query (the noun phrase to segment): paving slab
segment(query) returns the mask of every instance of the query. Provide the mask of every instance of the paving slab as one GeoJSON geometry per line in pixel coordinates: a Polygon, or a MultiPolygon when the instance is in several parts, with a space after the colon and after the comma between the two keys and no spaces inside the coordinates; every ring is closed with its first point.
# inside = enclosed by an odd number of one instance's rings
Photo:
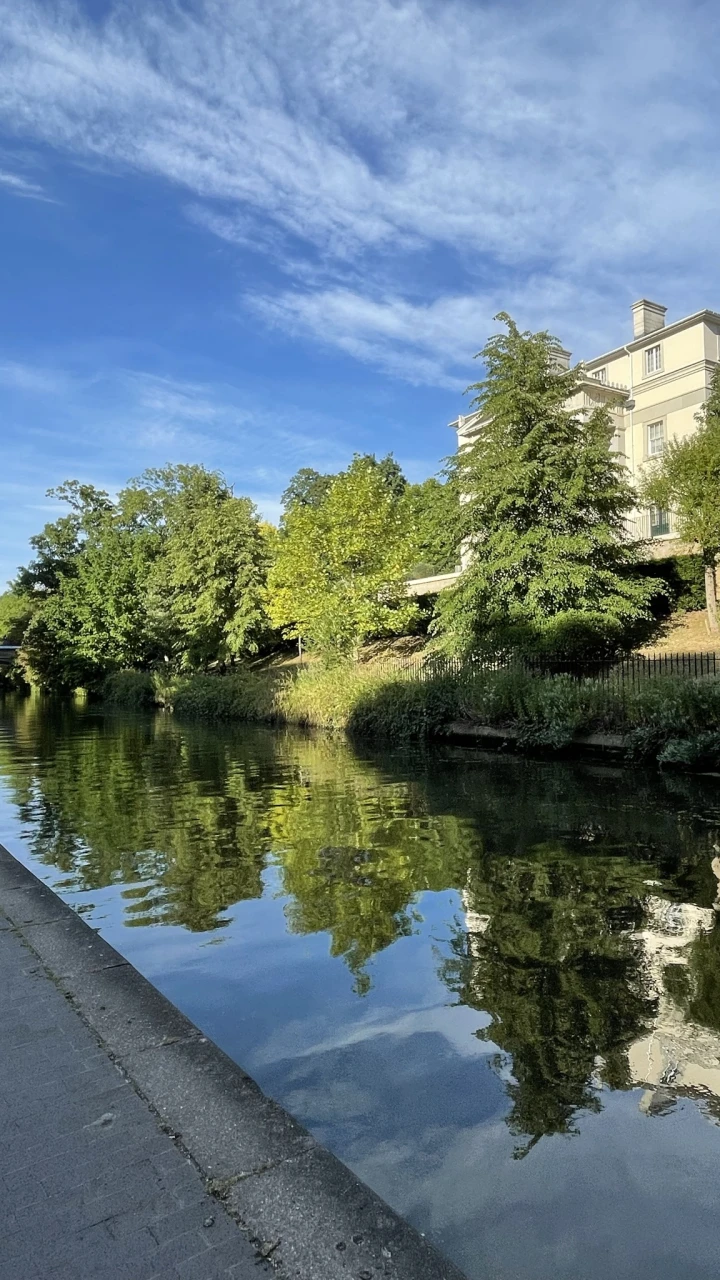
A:
{"type": "Polygon", "coordinates": [[[4,1280],[31,1280],[35,1277],[114,1280],[191,1275],[216,1280],[236,1274],[244,1280],[258,1278],[257,1251],[224,1206],[208,1192],[202,1174],[162,1129],[158,1117],[132,1086],[45,971],[17,930],[0,929],[0,989],[3,995],[0,1021],[0,1272],[4,1280]],[[34,1085],[40,1081],[53,1084],[38,1100],[34,1085]]]}

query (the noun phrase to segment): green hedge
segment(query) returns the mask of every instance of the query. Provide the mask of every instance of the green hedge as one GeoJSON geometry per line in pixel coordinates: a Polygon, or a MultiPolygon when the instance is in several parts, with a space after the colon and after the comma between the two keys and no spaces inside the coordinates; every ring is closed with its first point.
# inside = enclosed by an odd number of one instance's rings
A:
{"type": "Polygon", "coordinates": [[[701,555],[676,555],[663,559],[644,562],[638,566],[638,571],[647,577],[656,579],[668,588],[668,596],[659,595],[656,600],[656,612],[658,617],[663,617],[672,612],[684,612],[704,609],[706,605],[703,562],[701,555]]]}

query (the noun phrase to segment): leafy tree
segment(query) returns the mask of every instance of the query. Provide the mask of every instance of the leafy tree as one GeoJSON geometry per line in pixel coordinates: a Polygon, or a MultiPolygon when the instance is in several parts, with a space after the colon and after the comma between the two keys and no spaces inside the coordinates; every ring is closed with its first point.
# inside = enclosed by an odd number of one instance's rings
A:
{"type": "Polygon", "coordinates": [[[107,670],[128,665],[144,665],[155,655],[148,632],[144,595],[150,559],[154,553],[146,537],[125,526],[120,511],[104,492],[71,480],[49,494],[70,504],[70,513],[45,527],[42,534],[30,541],[37,553],[31,564],[19,572],[17,583],[37,605],[23,639],[23,660],[27,671],[38,684],[49,689],[70,688],[95,681],[107,670]]]}
{"type": "Polygon", "coordinates": [[[413,563],[408,570],[408,576],[428,576],[432,573],[448,572],[455,568],[459,555],[459,548],[456,541],[459,501],[455,485],[451,483],[442,483],[433,477],[423,482],[407,486],[403,500],[407,510],[407,519],[413,535],[413,563]]]}
{"type": "Polygon", "coordinates": [[[701,546],[704,567],[707,614],[709,629],[715,633],[719,630],[717,596],[717,564],[720,553],[720,370],[716,370],[707,402],[696,416],[698,427],[693,435],[683,440],[670,439],[663,456],[651,465],[641,485],[641,496],[643,501],[674,512],[678,531],[682,537],[701,546]]]}
{"type": "Polygon", "coordinates": [[[312,468],[301,468],[291,479],[281,498],[283,508],[286,512],[293,507],[300,506],[319,507],[324,500],[332,483],[333,475],[323,474],[312,468]]]}
{"type": "Polygon", "coordinates": [[[407,489],[407,482],[398,463],[390,453],[378,461],[373,454],[360,455],[363,462],[375,467],[384,484],[393,497],[400,498],[407,489]]]}
{"type": "Polygon", "coordinates": [[[283,520],[283,536],[278,540],[277,557],[268,577],[271,619],[290,637],[301,637],[326,654],[352,651],[368,637],[403,633],[417,617],[417,605],[406,597],[403,577],[410,553],[410,534],[406,509],[398,495],[397,477],[373,458],[356,456],[347,470],[335,477],[322,502],[318,506],[296,505],[289,508],[283,520]]]}
{"type": "Polygon", "coordinates": [[[652,586],[632,575],[634,553],[624,535],[624,517],[635,499],[624,470],[609,448],[612,429],[608,412],[600,407],[591,412],[567,406],[580,387],[578,370],[559,370],[553,355],[554,340],[546,333],[521,332],[509,316],[499,314],[508,331],[492,337],[481,354],[485,362],[486,378],[469,389],[478,392],[472,404],[482,412],[474,441],[448,464],[450,480],[465,499],[457,507],[455,541],[472,549],[470,562],[455,588],[440,597],[435,629],[448,650],[528,644],[561,648],[580,638],[584,644],[619,646],[628,642],[651,617],[652,586]]]}
{"type": "Polygon", "coordinates": [[[14,590],[35,607],[23,641],[25,668],[42,687],[57,689],[93,684],[109,671],[125,667],[150,667],[165,657],[184,669],[225,662],[254,651],[268,626],[265,610],[265,581],[272,543],[249,499],[235,497],[221,476],[198,466],[176,466],[148,472],[120,492],[114,504],[105,493],[71,481],[50,493],[70,504],[69,514],[50,524],[31,542],[37,554],[29,566],[20,570],[14,590]]]}
{"type": "MultiPolygon", "coordinates": [[[[335,478],[332,474],[323,474],[312,468],[301,468],[291,479],[281,498],[282,505],[285,513],[293,507],[300,506],[319,508],[325,500],[335,478]]],[[[374,454],[354,455],[369,465],[376,467],[386,486],[394,496],[399,497],[407,489],[407,482],[397,461],[389,454],[378,461],[374,454]]]]}
{"type": "Polygon", "coordinates": [[[30,597],[15,590],[10,590],[0,595],[0,644],[20,644],[25,631],[33,613],[33,603],[30,597]]]}
{"type": "Polygon", "coordinates": [[[58,590],[62,581],[75,572],[79,555],[88,532],[113,506],[106,491],[75,481],[66,481],[58,487],[47,491],[47,496],[68,504],[71,511],[54,522],[47,523],[41,533],[29,538],[36,555],[28,567],[20,567],[14,588],[20,593],[44,593],[58,590]]]}
{"type": "Polygon", "coordinates": [[[128,498],[145,494],[147,518],[162,534],[161,553],[154,560],[149,575],[148,592],[159,641],[181,667],[198,668],[218,660],[221,664],[256,651],[269,626],[265,606],[265,584],[271,549],[252,501],[236,497],[222,477],[201,467],[177,466],[145,473],[132,488],[128,498]]]}

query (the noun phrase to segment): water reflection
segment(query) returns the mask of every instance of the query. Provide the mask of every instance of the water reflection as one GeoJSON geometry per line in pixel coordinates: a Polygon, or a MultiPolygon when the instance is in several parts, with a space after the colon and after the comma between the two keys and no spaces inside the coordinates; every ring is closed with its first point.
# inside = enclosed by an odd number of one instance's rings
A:
{"type": "MultiPolygon", "coordinates": [[[[494,1274],[604,1275],[605,1247],[586,1238],[571,1260],[547,1245],[547,1263],[534,1270],[512,1252],[531,1221],[538,1240],[550,1210],[496,1240],[488,1226],[480,1249],[477,1223],[503,1184],[504,1206],[512,1202],[516,1183],[481,1172],[489,1151],[514,1155],[526,1207],[548,1193],[534,1162],[546,1151],[559,1189],[569,1167],[555,1140],[569,1138],[580,1153],[596,1132],[594,1124],[623,1098],[646,1125],[674,1123],[689,1098],[706,1120],[720,1117],[720,814],[715,780],[675,779],[596,766],[579,769],[456,750],[398,753],[354,750],[341,739],[255,729],[184,726],[168,717],[107,717],[56,709],[29,700],[6,708],[0,736],[0,775],[12,819],[31,858],[58,872],[53,881],[88,910],[87,894],[110,891],[134,939],[168,937],[227,941],[200,965],[197,952],[179,952],[169,990],[271,1088],[422,1227],[434,1221],[439,1239],[472,1274],[504,1255],[494,1274]],[[475,1199],[462,1210],[457,1169],[471,1168],[475,1199]],[[468,1156],[468,1144],[479,1125],[484,1156],[468,1156]]],[[[555,1222],[569,1212],[570,1189],[553,1208],[555,1222]]]]}
{"type": "Polygon", "coordinates": [[[633,931],[642,919],[645,869],[641,863],[600,857],[569,860],[548,849],[532,858],[482,858],[470,873],[464,895],[465,925],[453,939],[453,957],[443,964],[443,978],[465,1004],[491,1013],[493,1023],[481,1033],[495,1043],[506,1059],[512,1105],[507,1119],[513,1134],[524,1137],[515,1154],[525,1155],[543,1135],[572,1133],[579,1110],[596,1111],[601,1107],[597,1073],[613,1088],[625,1088],[630,1081],[626,1049],[653,1017],[655,1001],[647,983],[640,948],[633,931]]]}

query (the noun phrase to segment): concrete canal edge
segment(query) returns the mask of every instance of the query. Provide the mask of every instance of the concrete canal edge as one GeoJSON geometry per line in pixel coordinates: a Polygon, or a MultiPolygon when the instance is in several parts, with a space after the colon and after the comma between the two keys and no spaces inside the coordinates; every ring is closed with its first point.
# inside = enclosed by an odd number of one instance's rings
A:
{"type": "Polygon", "coordinates": [[[58,896],[0,844],[0,908],[132,1086],[157,1114],[158,1122],[198,1167],[209,1189],[252,1236],[276,1244],[271,1255],[279,1276],[307,1280],[465,1280],[464,1275],[277,1104],[264,1095],[257,1084],[58,896]]]}
{"type": "MultiPolygon", "coordinates": [[[[510,727],[487,726],[470,721],[457,721],[448,725],[444,736],[451,741],[470,741],[490,747],[513,747],[521,737],[521,731],[510,727]]],[[[595,732],[587,734],[575,734],[565,748],[565,752],[574,751],[591,754],[608,754],[616,756],[622,753],[624,746],[624,739],[622,734],[595,732]]],[[[551,754],[558,755],[560,751],[554,750],[551,754]]]]}

